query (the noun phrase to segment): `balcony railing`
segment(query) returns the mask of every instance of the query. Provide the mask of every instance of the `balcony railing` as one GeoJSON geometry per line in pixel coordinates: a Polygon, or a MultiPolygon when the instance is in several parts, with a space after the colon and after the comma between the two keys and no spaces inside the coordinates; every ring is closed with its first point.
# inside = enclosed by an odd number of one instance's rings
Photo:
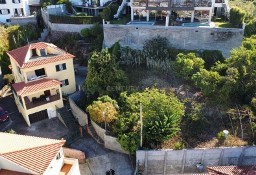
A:
{"type": "Polygon", "coordinates": [[[37,75],[29,77],[28,76],[27,80],[30,81],[41,79],[45,77],[46,77],[46,75],[36,76],[37,75]]]}
{"type": "Polygon", "coordinates": [[[168,7],[169,3],[169,1],[163,0],[149,0],[148,3],[148,7],[168,7]]]}
{"type": "Polygon", "coordinates": [[[142,1],[139,0],[134,1],[132,2],[132,6],[141,7],[146,7],[146,1],[140,0],[142,1]]]}
{"type": "Polygon", "coordinates": [[[195,7],[211,7],[212,6],[212,2],[209,0],[200,0],[202,1],[198,0],[200,1],[195,1],[195,7]]]}
{"type": "Polygon", "coordinates": [[[184,1],[174,1],[173,3],[173,7],[194,7],[194,1],[190,0],[186,0],[184,1]]]}
{"type": "Polygon", "coordinates": [[[43,95],[42,95],[38,98],[33,97],[32,100],[32,102],[30,102],[30,99],[29,101],[28,97],[26,97],[24,98],[27,110],[28,109],[34,108],[48,103],[49,103],[59,100],[60,100],[60,95],[58,94],[50,96],[45,97],[47,96],[43,95]]]}

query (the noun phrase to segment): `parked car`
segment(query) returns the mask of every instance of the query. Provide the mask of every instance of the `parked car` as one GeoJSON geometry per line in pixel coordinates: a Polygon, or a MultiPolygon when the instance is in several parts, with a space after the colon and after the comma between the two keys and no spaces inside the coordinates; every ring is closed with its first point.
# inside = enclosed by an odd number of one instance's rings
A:
{"type": "Polygon", "coordinates": [[[1,107],[0,108],[0,123],[3,123],[9,120],[8,112],[6,111],[1,107]]]}

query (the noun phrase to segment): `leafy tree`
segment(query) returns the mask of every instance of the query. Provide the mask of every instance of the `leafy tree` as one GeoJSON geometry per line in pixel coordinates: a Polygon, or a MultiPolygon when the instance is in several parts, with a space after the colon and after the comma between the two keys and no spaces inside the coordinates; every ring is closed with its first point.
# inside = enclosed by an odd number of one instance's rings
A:
{"type": "MultiPolygon", "coordinates": [[[[151,144],[157,145],[170,138],[174,136],[178,133],[180,129],[179,125],[181,117],[184,113],[184,107],[182,103],[172,94],[168,95],[163,91],[154,88],[152,89],[146,89],[142,92],[133,93],[129,95],[125,92],[121,93],[120,98],[121,114],[118,116],[116,130],[119,137],[125,134],[130,133],[135,133],[139,132],[140,125],[139,124],[139,104],[142,103],[143,107],[143,134],[144,144],[148,146],[151,144]]],[[[123,141],[121,144],[123,147],[123,141]]]]}
{"type": "Polygon", "coordinates": [[[176,62],[176,71],[179,76],[182,77],[187,80],[190,80],[191,76],[195,73],[197,72],[204,67],[204,60],[202,58],[196,57],[197,56],[193,53],[190,53],[186,55],[181,53],[177,55],[176,62]]]}
{"type": "Polygon", "coordinates": [[[230,11],[230,23],[234,25],[234,26],[241,27],[243,22],[244,22],[245,17],[246,13],[244,11],[237,7],[233,7],[235,8],[231,8],[230,11]]]}
{"type": "Polygon", "coordinates": [[[218,89],[218,86],[222,79],[218,72],[214,71],[209,71],[205,69],[201,69],[200,71],[194,74],[193,73],[192,80],[194,82],[195,86],[201,89],[204,95],[209,96],[215,94],[218,89]]]}
{"type": "Polygon", "coordinates": [[[98,100],[93,102],[93,103],[86,108],[86,111],[88,111],[92,120],[98,123],[104,123],[106,119],[107,124],[113,122],[116,118],[118,113],[117,110],[117,106],[118,108],[116,101],[111,99],[111,98],[107,96],[103,96],[103,97],[98,98],[98,100]],[[103,113],[104,111],[105,118],[103,117],[103,113]]]}
{"type": "Polygon", "coordinates": [[[100,14],[101,18],[102,18],[106,21],[110,21],[111,19],[111,9],[108,5],[107,8],[106,6],[100,14]]]}
{"type": "Polygon", "coordinates": [[[87,95],[88,96],[92,96],[96,97],[104,95],[117,96],[121,90],[120,86],[122,86],[126,81],[126,77],[124,73],[118,66],[115,59],[110,54],[107,49],[104,49],[100,52],[93,52],[93,53],[88,62],[88,72],[86,80],[84,83],[83,87],[84,91],[87,95]]]}

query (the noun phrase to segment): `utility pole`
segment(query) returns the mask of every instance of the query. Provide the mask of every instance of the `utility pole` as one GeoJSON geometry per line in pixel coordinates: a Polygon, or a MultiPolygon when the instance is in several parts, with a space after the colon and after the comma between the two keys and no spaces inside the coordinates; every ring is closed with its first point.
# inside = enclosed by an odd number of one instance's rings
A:
{"type": "Polygon", "coordinates": [[[141,127],[140,132],[140,147],[142,147],[142,143],[143,137],[142,133],[143,131],[143,127],[142,114],[142,105],[140,102],[140,123],[141,127]]]}

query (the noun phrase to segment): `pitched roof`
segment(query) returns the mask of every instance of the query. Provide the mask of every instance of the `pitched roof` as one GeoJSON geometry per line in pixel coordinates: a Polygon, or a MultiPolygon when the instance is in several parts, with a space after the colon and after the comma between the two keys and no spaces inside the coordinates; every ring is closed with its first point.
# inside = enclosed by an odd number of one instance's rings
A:
{"type": "Polygon", "coordinates": [[[45,78],[39,80],[28,82],[29,83],[21,82],[12,84],[12,86],[18,95],[26,95],[40,90],[41,92],[44,89],[50,89],[48,88],[53,87],[61,84],[61,82],[57,80],[53,79],[49,79],[45,78]]]}
{"type": "Polygon", "coordinates": [[[57,154],[65,142],[64,140],[59,140],[43,138],[37,137],[6,133],[0,132],[0,138],[1,142],[0,151],[0,157],[2,157],[31,171],[36,174],[44,173],[53,159],[57,154]]]}
{"type": "Polygon", "coordinates": [[[12,171],[4,169],[1,169],[0,171],[0,175],[30,175],[32,174],[18,172],[16,171],[12,171]]]}
{"type": "Polygon", "coordinates": [[[256,175],[256,171],[255,166],[214,166],[210,167],[207,167],[209,174],[210,175],[221,175],[219,174],[224,175],[256,175]]]}
{"type": "Polygon", "coordinates": [[[72,58],[76,57],[75,56],[66,52],[63,50],[52,44],[47,43],[43,42],[39,42],[37,43],[33,43],[7,52],[8,55],[13,58],[15,62],[16,62],[18,67],[23,68],[27,68],[41,65],[50,63],[64,60],[72,58]],[[44,56],[46,57],[41,56],[36,59],[25,62],[26,55],[27,55],[29,50],[37,48],[38,49],[44,49],[48,47],[50,47],[61,52],[57,55],[50,55],[44,56]]]}

